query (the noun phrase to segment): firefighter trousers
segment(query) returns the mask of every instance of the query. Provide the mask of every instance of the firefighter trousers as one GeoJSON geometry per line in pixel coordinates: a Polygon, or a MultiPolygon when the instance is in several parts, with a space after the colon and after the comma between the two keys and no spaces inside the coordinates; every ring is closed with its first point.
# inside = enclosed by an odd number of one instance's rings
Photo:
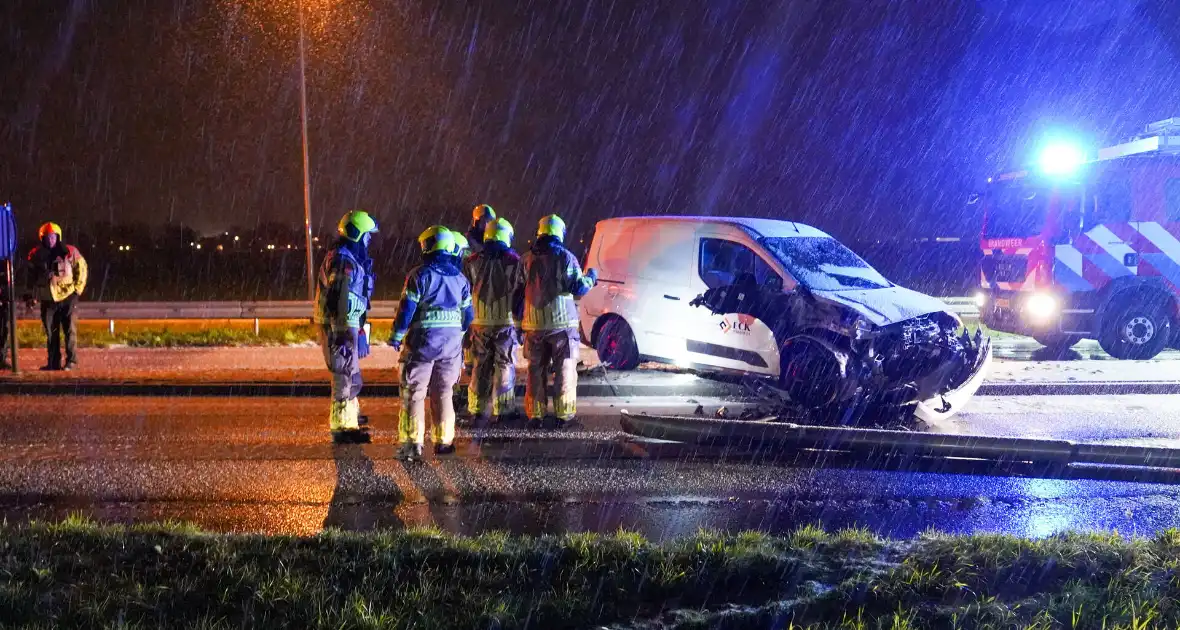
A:
{"type": "Polygon", "coordinates": [[[71,295],[58,303],[47,300],[41,302],[41,318],[47,337],[48,366],[54,369],[59,369],[63,366],[61,352],[62,336],[65,342],[65,357],[66,365],[75,364],[77,360],[76,354],[77,342],[77,311],[75,307],[77,300],[77,295],[71,295]]]}
{"type": "Polygon", "coordinates": [[[402,404],[399,416],[399,438],[401,443],[423,444],[425,439],[426,403],[428,397],[433,421],[432,430],[433,441],[437,445],[451,445],[454,439],[455,413],[452,399],[454,386],[458,382],[462,368],[462,350],[452,356],[433,360],[416,359],[411,352],[401,367],[400,391],[402,404]]]}
{"type": "Polygon", "coordinates": [[[576,411],[577,367],[580,338],[577,328],[525,332],[525,354],[529,363],[525,405],[526,412],[530,420],[541,420],[548,409],[547,381],[549,374],[554,376],[554,413],[558,419],[565,421],[574,418],[576,411]]]}
{"type": "Polygon", "coordinates": [[[480,327],[470,329],[470,349],[473,356],[472,376],[468,388],[468,412],[473,415],[481,415],[491,404],[491,414],[495,416],[509,415],[515,412],[515,392],[516,376],[515,359],[516,335],[514,327],[480,327]]]}
{"type": "Polygon", "coordinates": [[[357,350],[358,331],[334,332],[327,325],[320,329],[319,336],[324,355],[326,365],[331,375],[332,399],[329,421],[331,431],[359,429],[359,404],[358,397],[363,385],[357,350]]]}

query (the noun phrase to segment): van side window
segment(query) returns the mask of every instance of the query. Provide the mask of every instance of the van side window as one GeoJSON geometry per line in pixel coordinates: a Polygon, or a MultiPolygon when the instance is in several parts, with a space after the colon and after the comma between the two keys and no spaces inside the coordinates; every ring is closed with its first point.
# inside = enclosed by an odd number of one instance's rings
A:
{"type": "Polygon", "coordinates": [[[1113,176],[1102,181],[1088,197],[1085,207],[1085,214],[1083,218],[1084,225],[1083,229],[1087,231],[1100,224],[1119,223],[1125,223],[1131,221],[1132,211],[1132,199],[1130,181],[1124,176],[1113,176]]]}
{"type": "Polygon", "coordinates": [[[1166,181],[1165,186],[1165,207],[1168,222],[1180,222],[1180,178],[1171,178],[1166,181]]]}
{"type": "Polygon", "coordinates": [[[734,284],[742,274],[752,274],[756,282],[761,285],[770,277],[776,274],[772,268],[752,250],[741,244],[721,239],[702,238],[700,248],[699,275],[706,285],[711,289],[734,284]]]}

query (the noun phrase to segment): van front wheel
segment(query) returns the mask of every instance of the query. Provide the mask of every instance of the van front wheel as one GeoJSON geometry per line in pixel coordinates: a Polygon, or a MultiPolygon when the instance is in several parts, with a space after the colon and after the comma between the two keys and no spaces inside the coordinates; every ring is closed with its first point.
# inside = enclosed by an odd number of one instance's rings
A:
{"type": "Polygon", "coordinates": [[[1164,350],[1172,334],[1172,324],[1168,306],[1168,298],[1152,294],[1132,296],[1126,305],[1113,311],[1103,319],[1099,343],[1108,354],[1119,359],[1151,359],[1164,350]]]}
{"type": "Polygon", "coordinates": [[[626,321],[618,317],[611,317],[602,326],[597,336],[595,347],[599,360],[607,369],[618,370],[632,370],[639,366],[640,359],[635,337],[632,330],[626,321]]]}

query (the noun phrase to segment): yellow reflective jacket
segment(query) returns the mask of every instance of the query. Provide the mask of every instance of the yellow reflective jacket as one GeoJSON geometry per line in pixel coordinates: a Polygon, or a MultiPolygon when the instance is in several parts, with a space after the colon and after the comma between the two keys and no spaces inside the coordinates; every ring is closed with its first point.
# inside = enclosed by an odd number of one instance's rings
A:
{"type": "Polygon", "coordinates": [[[521,258],[510,248],[498,242],[493,241],[485,245],[480,252],[467,258],[464,263],[464,273],[470,282],[474,309],[473,325],[483,327],[513,327],[521,317],[523,307],[524,285],[523,264],[521,258]]]}
{"type": "Polygon", "coordinates": [[[578,329],[578,315],[574,298],[584,295],[594,286],[594,278],[583,274],[577,259],[555,238],[543,235],[523,258],[525,284],[523,322],[522,329],[527,332],[572,329],[578,329]]]}
{"type": "Polygon", "coordinates": [[[40,246],[35,247],[28,256],[28,288],[35,293],[38,299],[42,301],[62,302],[75,293],[80,296],[84,293],[88,279],[88,265],[78,250],[73,246],[60,244],[51,249],[40,246]]]}

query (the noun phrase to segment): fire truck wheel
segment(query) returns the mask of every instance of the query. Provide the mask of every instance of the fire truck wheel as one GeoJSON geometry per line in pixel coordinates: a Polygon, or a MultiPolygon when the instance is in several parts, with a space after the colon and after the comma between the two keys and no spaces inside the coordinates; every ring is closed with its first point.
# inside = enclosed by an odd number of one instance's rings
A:
{"type": "Polygon", "coordinates": [[[1098,339],[1102,349],[1115,358],[1137,360],[1151,359],[1164,350],[1172,336],[1172,323],[1166,299],[1154,299],[1152,295],[1143,296],[1137,295],[1132,297],[1127,305],[1113,310],[1103,318],[1102,329],[1098,339]]]}
{"type": "Polygon", "coordinates": [[[1083,338],[1079,335],[1074,335],[1058,333],[1043,333],[1041,334],[1033,335],[1034,340],[1051,351],[1060,352],[1067,350],[1077,344],[1083,338]]]}
{"type": "Polygon", "coordinates": [[[634,333],[627,322],[619,317],[613,316],[602,325],[595,343],[595,348],[600,361],[607,369],[627,371],[635,369],[640,364],[640,357],[634,333]]]}

